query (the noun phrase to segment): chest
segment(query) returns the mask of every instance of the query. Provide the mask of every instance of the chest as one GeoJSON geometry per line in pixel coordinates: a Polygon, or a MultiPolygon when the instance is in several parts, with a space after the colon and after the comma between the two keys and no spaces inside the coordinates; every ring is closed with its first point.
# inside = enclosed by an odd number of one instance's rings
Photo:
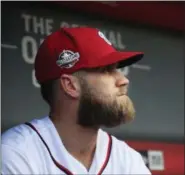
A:
{"type": "Polygon", "coordinates": [[[35,136],[30,143],[31,150],[29,156],[30,161],[35,169],[37,174],[64,174],[68,175],[81,174],[93,174],[97,175],[108,174],[121,174],[125,173],[124,170],[123,161],[117,151],[116,143],[114,145],[113,137],[106,133],[102,131],[99,132],[97,141],[96,146],[97,147],[89,170],[86,169],[84,165],[69,153],[65,148],[57,134],[52,132],[39,132],[35,129],[35,136]]]}
{"type": "Polygon", "coordinates": [[[111,174],[122,174],[126,172],[124,161],[117,151],[116,147],[112,141],[111,145],[108,144],[107,146],[101,148],[101,147],[96,151],[89,169],[87,170],[84,165],[63,149],[60,147],[56,147],[53,143],[46,147],[39,139],[38,139],[34,141],[34,146],[30,152],[29,156],[30,162],[32,162],[37,174],[64,174],[68,175],[81,174],[92,174],[96,175],[111,174]]]}
{"type": "MultiPolygon", "coordinates": [[[[94,158],[90,167],[88,171],[78,160],[77,160],[70,157],[70,156],[66,158],[61,162],[56,161],[58,160],[53,160],[50,156],[46,151],[43,151],[43,153],[39,152],[37,156],[35,154],[36,165],[38,170],[38,174],[63,174],[68,175],[83,174],[87,174],[92,175],[92,174],[96,175],[111,174],[122,174],[126,173],[126,170],[121,160],[117,156],[112,153],[110,156],[108,161],[106,165],[106,163],[99,164],[98,156],[94,157],[94,158]]],[[[63,153],[64,155],[65,158],[65,153],[63,153]]]]}

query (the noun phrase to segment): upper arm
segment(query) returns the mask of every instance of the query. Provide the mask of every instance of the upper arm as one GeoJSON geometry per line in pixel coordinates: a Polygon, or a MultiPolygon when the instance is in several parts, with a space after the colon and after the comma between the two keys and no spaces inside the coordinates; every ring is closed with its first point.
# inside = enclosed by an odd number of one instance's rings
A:
{"type": "Polygon", "coordinates": [[[3,143],[1,148],[2,150],[2,158],[1,160],[2,164],[1,173],[2,175],[6,174],[32,174],[34,173],[33,169],[29,163],[28,159],[25,154],[25,153],[20,150],[17,149],[8,145],[5,145],[3,143]]]}

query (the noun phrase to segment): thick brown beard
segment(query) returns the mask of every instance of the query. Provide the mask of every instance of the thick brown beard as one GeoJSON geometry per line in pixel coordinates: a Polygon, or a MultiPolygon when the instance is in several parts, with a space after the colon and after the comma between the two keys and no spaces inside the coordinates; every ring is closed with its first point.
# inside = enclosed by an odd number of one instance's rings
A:
{"type": "Polygon", "coordinates": [[[123,98],[122,102],[120,102],[121,107],[122,106],[124,118],[124,123],[127,123],[133,120],[135,116],[135,110],[132,100],[126,95],[125,95],[121,98],[123,98]]]}
{"type": "Polygon", "coordinates": [[[80,101],[78,113],[78,124],[84,127],[91,128],[99,128],[102,126],[109,128],[115,127],[119,125],[127,122],[133,120],[135,113],[134,107],[132,102],[128,96],[124,96],[116,98],[113,100],[111,96],[108,96],[104,97],[99,94],[93,89],[88,88],[88,87],[87,83],[86,86],[83,86],[82,95],[80,101]]]}

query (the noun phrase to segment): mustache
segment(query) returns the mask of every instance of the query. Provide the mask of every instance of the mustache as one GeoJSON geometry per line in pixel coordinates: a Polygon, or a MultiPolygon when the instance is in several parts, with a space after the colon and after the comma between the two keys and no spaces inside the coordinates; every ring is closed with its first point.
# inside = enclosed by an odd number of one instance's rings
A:
{"type": "Polygon", "coordinates": [[[120,89],[117,95],[120,96],[127,95],[128,93],[128,88],[123,88],[121,89],[120,89]]]}

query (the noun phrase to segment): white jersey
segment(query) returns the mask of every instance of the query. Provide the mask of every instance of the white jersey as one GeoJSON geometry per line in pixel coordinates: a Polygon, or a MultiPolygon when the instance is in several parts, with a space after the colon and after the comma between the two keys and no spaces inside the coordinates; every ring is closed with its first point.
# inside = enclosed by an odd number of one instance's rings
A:
{"type": "Polygon", "coordinates": [[[99,129],[98,133],[96,151],[91,166],[88,171],[83,164],[76,159],[66,150],[58,133],[49,117],[43,117],[45,118],[32,120],[30,125],[22,124],[8,130],[2,136],[2,167],[1,174],[42,174],[42,175],[47,174],[63,174],[67,175],[82,174],[92,174],[96,175],[111,174],[140,174],[144,175],[151,174],[147,167],[146,167],[142,158],[140,154],[136,151],[130,147],[123,141],[119,140],[113,136],[111,136],[104,131],[99,129]]]}

